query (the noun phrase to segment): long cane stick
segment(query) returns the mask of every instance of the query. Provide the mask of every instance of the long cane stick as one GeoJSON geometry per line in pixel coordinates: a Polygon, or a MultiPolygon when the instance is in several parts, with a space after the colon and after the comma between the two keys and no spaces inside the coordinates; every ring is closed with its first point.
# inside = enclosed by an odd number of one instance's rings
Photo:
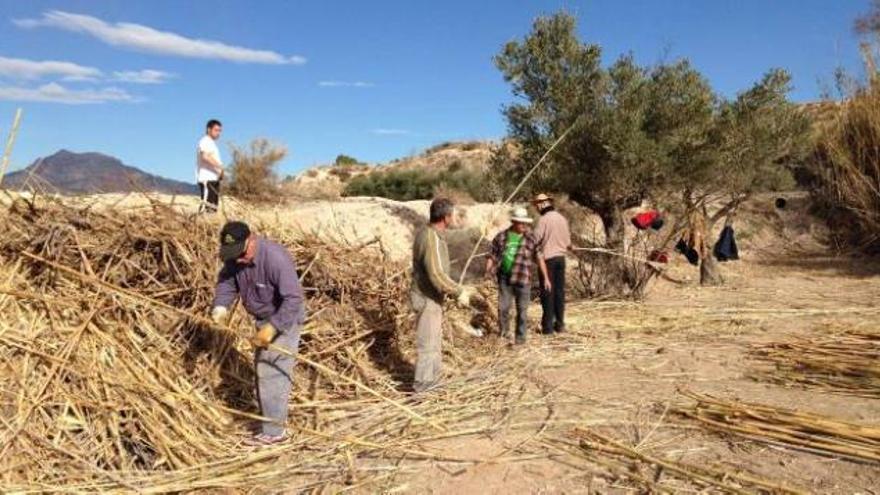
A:
{"type": "Polygon", "coordinates": [[[12,150],[15,142],[19,127],[22,113],[22,109],[18,108],[15,115],[10,133],[8,137],[4,153],[2,158],[2,162],[0,162],[0,183],[1,185],[8,167],[12,150]]]}
{"type": "MultiPolygon", "coordinates": [[[[576,119],[563,133],[547,150],[539,160],[528,172],[504,202],[500,205],[502,208],[510,203],[517,194],[534,173],[553,151],[568,135],[576,126],[581,119],[576,119]]],[[[480,238],[476,243],[471,253],[464,266],[459,280],[459,284],[463,283],[465,277],[470,264],[475,257],[482,241],[485,237],[489,227],[497,219],[498,210],[497,208],[482,230],[480,238]]]]}

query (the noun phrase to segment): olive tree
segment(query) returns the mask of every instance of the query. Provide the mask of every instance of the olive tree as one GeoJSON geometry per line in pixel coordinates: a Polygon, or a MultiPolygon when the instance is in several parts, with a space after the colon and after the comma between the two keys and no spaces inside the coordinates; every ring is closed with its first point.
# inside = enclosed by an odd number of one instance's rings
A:
{"type": "MultiPolygon", "coordinates": [[[[581,43],[576,36],[574,18],[567,13],[536,19],[532,31],[523,41],[509,41],[494,61],[519,100],[505,108],[510,138],[517,146],[501,147],[492,170],[498,180],[519,180],[545,150],[566,131],[570,132],[529,185],[531,190],[548,189],[567,193],[572,200],[592,210],[602,219],[608,249],[621,250],[624,239],[623,211],[639,205],[645,199],[667,189],[677,164],[697,155],[708,161],[707,142],[712,123],[715,98],[707,81],[685,60],[650,68],[639,66],[631,55],[623,56],[606,69],[601,66],[601,50],[598,45],[581,43]]],[[[608,290],[618,293],[644,285],[619,259],[611,258],[606,262],[608,290]]]]}
{"type": "MultiPolygon", "coordinates": [[[[720,101],[708,144],[713,151],[711,160],[682,162],[683,171],[676,176],[682,179],[680,186],[686,208],[701,220],[693,227],[702,229],[701,237],[706,239],[716,223],[732,214],[738,206],[758,192],[786,190],[794,186],[792,166],[804,160],[810,149],[810,121],[804,113],[786,97],[791,87],[789,74],[779,68],[770,71],[757,83],[731,101],[720,101]]],[[[723,282],[708,243],[704,243],[701,255],[701,284],[706,285],[717,285],[723,282]]]]}
{"type": "MultiPolygon", "coordinates": [[[[630,54],[621,57],[606,68],[602,66],[600,46],[579,41],[574,16],[563,13],[537,19],[525,39],[508,42],[494,60],[517,100],[503,109],[512,146],[501,146],[493,161],[493,178],[512,187],[563,133],[570,132],[528,184],[527,190],[548,189],[565,193],[574,201],[594,211],[601,218],[609,250],[620,251],[624,245],[624,211],[650,199],[655,201],[675,199],[685,219],[696,213],[704,216],[720,197],[728,202],[703,224],[704,230],[755,192],[788,173],[780,161],[796,152],[806,136],[806,123],[786,97],[790,78],[784,71],[771,71],[763,80],[730,102],[717,96],[708,81],[686,59],[641,67],[630,54]]],[[[625,263],[612,259],[605,264],[609,270],[607,277],[616,288],[638,293],[646,280],[627,269],[625,263]]]]}

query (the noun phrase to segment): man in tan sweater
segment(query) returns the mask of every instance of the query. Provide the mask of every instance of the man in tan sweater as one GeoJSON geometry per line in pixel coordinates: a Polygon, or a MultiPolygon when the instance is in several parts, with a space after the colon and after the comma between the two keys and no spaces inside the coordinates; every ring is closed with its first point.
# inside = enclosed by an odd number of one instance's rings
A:
{"type": "Polygon", "coordinates": [[[411,293],[412,305],[418,316],[416,343],[417,347],[417,360],[413,388],[416,393],[424,392],[438,383],[442,370],[442,306],[445,295],[456,297],[458,304],[464,307],[468,306],[474,289],[458,284],[449,277],[450,264],[445,234],[454,219],[454,205],[449,199],[437,198],[430,205],[430,222],[415,235],[413,250],[413,283],[411,293]]]}
{"type": "Polygon", "coordinates": [[[545,194],[540,194],[532,200],[535,208],[540,212],[541,216],[533,232],[533,237],[537,240],[540,250],[543,254],[550,280],[551,289],[547,290],[542,287],[541,300],[543,309],[542,326],[543,334],[562,333],[565,329],[564,317],[565,307],[565,254],[571,250],[571,235],[568,221],[554,207],[552,198],[545,194]]]}

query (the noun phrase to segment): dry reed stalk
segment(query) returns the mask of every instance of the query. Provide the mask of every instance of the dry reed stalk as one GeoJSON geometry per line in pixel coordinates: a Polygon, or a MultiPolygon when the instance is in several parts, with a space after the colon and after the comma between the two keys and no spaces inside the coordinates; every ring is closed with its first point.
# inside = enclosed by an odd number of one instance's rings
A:
{"type": "Polygon", "coordinates": [[[787,385],[799,385],[839,393],[871,398],[880,398],[880,334],[849,328],[841,331],[825,329],[820,335],[804,336],[792,336],[790,340],[753,346],[752,355],[761,361],[774,365],[774,369],[755,371],[753,377],[787,385]]]}
{"type": "Polygon", "coordinates": [[[694,420],[710,431],[731,434],[762,442],[855,461],[880,463],[880,428],[865,426],[839,421],[833,418],[751,403],[726,401],[690,392],[683,394],[697,402],[692,406],[674,408],[673,412],[682,417],[694,420]]]}
{"type": "MultiPolygon", "coordinates": [[[[0,485],[10,491],[137,491],[151,493],[220,487],[250,489],[279,487],[338,490],[356,469],[359,483],[390,479],[419,462],[513,462],[542,455],[539,451],[491,460],[437,455],[420,446],[432,438],[486,434],[501,427],[529,429],[536,427],[529,421],[512,422],[511,410],[525,411],[551,399],[529,396],[520,385],[536,364],[521,356],[513,359],[496,342],[456,337],[447,357],[469,364],[446,387],[415,402],[402,390],[410,379],[413,353],[412,317],[406,304],[407,277],[375,277],[376,272],[405,273],[402,267],[385,267],[380,251],[371,247],[333,245],[310,238],[297,238],[273,224],[255,225],[256,230],[288,246],[300,262],[310,315],[299,352],[290,428],[299,433],[290,443],[264,451],[250,452],[240,445],[250,421],[259,419],[254,403],[252,356],[244,337],[252,331],[244,314],[235,311],[229,328],[217,328],[206,321],[216,272],[216,220],[189,217],[155,202],[145,211],[117,214],[86,205],[78,209],[44,196],[36,200],[14,199],[0,217],[9,236],[0,241],[0,268],[10,271],[3,279],[0,330],[0,438],[8,439],[0,453],[0,485]],[[396,458],[390,471],[373,468],[396,458]]],[[[562,427],[566,417],[545,427],[562,427]]]]}
{"type": "Polygon", "coordinates": [[[3,155],[0,159],[0,183],[1,185],[7,171],[10,160],[10,158],[17,135],[21,119],[22,109],[18,108],[16,111],[12,126],[9,133],[3,155]]]}
{"type": "MultiPolygon", "coordinates": [[[[673,461],[644,453],[591,429],[576,428],[573,433],[580,441],[580,447],[587,451],[595,451],[627,459],[632,462],[643,464],[656,470],[653,479],[646,484],[644,479],[634,478],[651,487],[657,487],[663,473],[681,478],[696,485],[708,487],[721,493],[746,494],[757,492],[776,494],[802,494],[807,492],[771,482],[753,475],[740,473],[727,469],[713,468],[673,461]]],[[[638,470],[629,466],[624,469],[624,476],[629,476],[638,470]]]]}
{"type": "Polygon", "coordinates": [[[814,160],[814,197],[829,210],[829,224],[844,244],[876,254],[880,251],[880,163],[877,159],[877,150],[880,143],[880,82],[872,77],[864,86],[855,90],[840,108],[833,123],[829,126],[825,126],[818,142],[814,160]]]}
{"type": "Polygon", "coordinates": [[[536,163],[532,167],[500,206],[493,213],[486,225],[481,230],[481,235],[465,263],[458,283],[462,284],[468,271],[470,264],[477,255],[481,244],[486,236],[489,226],[496,220],[499,210],[510,204],[525,184],[556,148],[582,120],[578,118],[556,139],[536,163]]]}

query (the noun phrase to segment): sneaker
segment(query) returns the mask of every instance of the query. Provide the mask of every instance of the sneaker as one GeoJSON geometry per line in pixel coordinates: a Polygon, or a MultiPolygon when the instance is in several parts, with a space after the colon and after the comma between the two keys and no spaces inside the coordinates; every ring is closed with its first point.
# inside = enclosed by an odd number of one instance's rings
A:
{"type": "Polygon", "coordinates": [[[565,331],[565,324],[556,326],[555,331],[555,333],[564,333],[565,331]]]}
{"type": "Polygon", "coordinates": [[[413,384],[413,391],[415,395],[423,394],[434,390],[442,386],[442,382],[439,379],[429,383],[425,383],[419,382],[413,384]]]}
{"type": "Polygon", "coordinates": [[[245,445],[256,447],[269,446],[285,442],[289,438],[286,432],[276,435],[274,435],[263,433],[258,434],[244,441],[245,445]]]}

